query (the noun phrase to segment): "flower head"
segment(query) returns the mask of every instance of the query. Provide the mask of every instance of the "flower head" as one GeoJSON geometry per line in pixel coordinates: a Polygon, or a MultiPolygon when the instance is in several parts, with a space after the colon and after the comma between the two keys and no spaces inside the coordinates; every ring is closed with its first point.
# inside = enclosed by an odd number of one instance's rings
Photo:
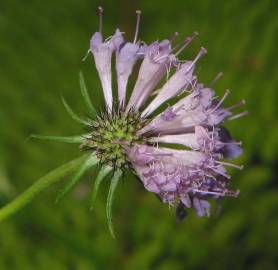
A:
{"type": "MultiPolygon", "coordinates": [[[[106,175],[113,174],[108,197],[107,215],[111,232],[111,203],[115,188],[124,170],[132,170],[140,179],[146,190],[158,195],[164,203],[174,207],[194,208],[198,216],[210,215],[210,206],[209,199],[220,199],[226,196],[235,197],[239,194],[239,190],[229,190],[230,176],[225,168],[230,167],[238,169],[243,167],[223,160],[230,160],[242,154],[241,143],[234,140],[222,125],[227,120],[231,120],[243,116],[246,112],[234,115],[233,110],[243,105],[244,100],[229,108],[222,106],[229,93],[228,89],[222,98],[218,98],[211,86],[206,88],[196,76],[195,70],[197,63],[207,52],[205,48],[201,48],[194,59],[188,60],[179,60],[179,55],[197,35],[195,31],[191,37],[186,37],[181,44],[173,46],[173,40],[156,41],[148,45],[138,39],[141,14],[138,10],[135,34],[133,42],[125,41],[123,34],[118,28],[111,37],[104,40],[102,36],[102,25],[103,9],[99,7],[100,29],[91,38],[90,51],[93,55],[103,91],[106,105],[104,112],[96,112],[89,98],[82,75],[80,78],[81,88],[87,106],[92,116],[86,119],[81,119],[73,113],[65,102],[66,108],[74,119],[86,126],[88,133],[84,135],[65,139],[65,141],[81,143],[81,150],[89,150],[90,155],[86,163],[82,166],[66,189],[67,192],[88,168],[96,164],[100,164],[100,173],[96,180],[93,196],[94,203],[99,185],[106,175]],[[129,100],[127,93],[128,80],[135,65],[141,61],[137,79],[134,85],[129,100]],[[118,91],[117,97],[112,97],[112,67],[111,62],[113,52],[117,58],[115,63],[118,91]],[[165,102],[171,103],[165,108],[165,102]],[[162,81],[162,86],[157,88],[162,81]]],[[[217,75],[216,80],[221,76],[217,75]]]]}

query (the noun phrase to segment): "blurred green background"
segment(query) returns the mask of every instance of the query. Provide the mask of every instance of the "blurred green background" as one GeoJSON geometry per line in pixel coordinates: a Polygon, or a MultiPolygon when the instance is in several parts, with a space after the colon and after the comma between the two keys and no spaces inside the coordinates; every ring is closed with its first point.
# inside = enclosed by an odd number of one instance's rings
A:
{"type": "MultiPolygon", "coordinates": [[[[233,186],[242,189],[238,199],[225,199],[221,216],[198,219],[192,211],[184,222],[176,224],[175,213],[149,193],[131,176],[125,178],[117,190],[113,213],[117,239],[113,240],[108,231],[105,216],[105,206],[108,184],[103,185],[94,213],[89,211],[88,193],[96,174],[91,171],[80,183],[74,191],[55,206],[54,201],[59,185],[49,189],[16,215],[0,224],[0,270],[31,269],[49,270],[125,269],[141,270],[154,269],[164,270],[173,269],[278,269],[278,193],[277,188],[278,156],[278,65],[277,61],[278,27],[278,5],[276,0],[251,1],[243,0],[221,1],[197,0],[146,0],[141,1],[121,0],[117,1],[101,1],[104,8],[104,34],[110,36],[117,25],[131,38],[134,30],[136,9],[140,8],[143,12],[140,38],[148,42],[169,37],[177,30],[182,37],[198,30],[200,35],[183,55],[184,58],[193,58],[201,45],[208,49],[208,55],[199,63],[197,72],[201,81],[208,83],[218,71],[224,71],[224,76],[215,87],[220,96],[227,87],[232,93],[226,103],[230,105],[242,99],[246,99],[250,116],[227,124],[234,136],[244,142],[245,155],[235,162],[246,165],[243,171],[233,171],[233,186]]],[[[30,133],[52,135],[68,135],[79,134],[81,130],[69,117],[61,104],[60,94],[64,95],[72,107],[81,114],[85,112],[78,85],[78,71],[83,71],[95,105],[100,108],[104,106],[100,86],[91,56],[84,62],[80,61],[87,51],[91,34],[98,29],[97,7],[100,3],[88,0],[78,0],[40,1],[0,0],[0,205],[3,205],[22,192],[38,178],[56,167],[80,155],[78,147],[56,143],[36,141],[24,142],[30,133]]]]}

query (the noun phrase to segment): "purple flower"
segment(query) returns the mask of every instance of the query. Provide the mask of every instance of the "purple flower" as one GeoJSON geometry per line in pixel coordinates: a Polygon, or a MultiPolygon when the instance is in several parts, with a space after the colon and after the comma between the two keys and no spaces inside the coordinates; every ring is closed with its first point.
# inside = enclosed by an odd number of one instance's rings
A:
{"type": "Polygon", "coordinates": [[[139,175],[144,185],[147,190],[156,193],[161,197],[162,201],[173,206],[180,200],[186,207],[190,207],[194,206],[198,213],[208,214],[209,210],[208,203],[204,201],[210,197],[216,199],[221,198],[224,196],[237,196],[239,191],[232,191],[228,189],[229,177],[223,165],[228,165],[228,163],[222,163],[219,159],[220,155],[216,153],[206,153],[202,151],[186,150],[176,150],[168,148],[155,148],[151,146],[145,146],[137,145],[127,150],[128,155],[131,161],[133,166],[139,175]],[[206,205],[206,210],[202,211],[196,208],[198,204],[199,207],[206,205]]]}
{"type": "MultiPolygon", "coordinates": [[[[106,112],[100,115],[92,124],[92,132],[82,145],[94,151],[102,163],[121,171],[127,168],[134,170],[147,190],[158,195],[163,202],[173,206],[182,205],[188,208],[194,208],[198,216],[210,215],[210,206],[209,199],[219,199],[226,196],[236,197],[240,192],[229,189],[230,179],[226,166],[242,170],[242,166],[236,165],[227,161],[240,156],[242,152],[241,143],[234,140],[222,125],[225,121],[238,118],[246,114],[246,112],[234,115],[232,110],[243,105],[243,101],[231,107],[223,107],[224,103],[230,92],[226,90],[222,98],[216,97],[214,89],[204,86],[197,77],[195,70],[198,60],[207,53],[206,48],[201,48],[193,60],[182,60],[177,57],[186,48],[197,34],[196,32],[190,37],[185,38],[180,44],[173,46],[173,40],[156,41],[148,45],[138,39],[141,12],[137,10],[137,21],[135,34],[133,42],[125,41],[122,32],[117,29],[114,35],[105,41],[102,40],[102,8],[100,18],[100,31],[95,33],[91,40],[90,50],[93,54],[103,89],[106,105],[106,112]],[[138,76],[129,99],[126,101],[128,80],[136,63],[141,60],[138,76]],[[116,70],[118,90],[118,98],[112,98],[112,84],[111,59],[114,52],[116,56],[116,70]],[[165,101],[170,103],[165,110],[165,101]],[[179,145],[179,150],[175,149],[175,145],[179,145]]],[[[220,78],[219,74],[213,82],[220,78]]]]}
{"type": "MultiPolygon", "coordinates": [[[[80,124],[84,125],[88,133],[67,137],[32,135],[36,138],[79,144],[81,150],[88,150],[85,156],[54,172],[52,182],[62,170],[66,175],[75,165],[77,169],[70,180],[57,196],[58,201],[73,188],[85,172],[98,164],[99,172],[94,185],[91,200],[91,207],[94,207],[100,185],[106,177],[111,176],[106,208],[106,213],[110,233],[114,236],[112,221],[112,203],[116,188],[125,170],[132,170],[138,177],[147,191],[154,193],[166,204],[175,207],[178,221],[186,216],[185,208],[193,208],[199,216],[209,216],[211,208],[210,203],[211,198],[218,201],[224,197],[237,197],[240,191],[229,189],[231,178],[226,168],[242,169],[242,166],[230,162],[242,154],[241,142],[237,142],[223,126],[225,121],[239,118],[247,114],[247,111],[235,115],[233,111],[245,104],[244,100],[227,108],[224,103],[230,92],[226,90],[222,98],[217,97],[212,86],[221,77],[222,73],[217,74],[208,88],[201,83],[195,72],[197,63],[207,52],[203,46],[192,60],[179,59],[179,55],[192,41],[197,35],[197,31],[180,43],[173,44],[178,35],[174,34],[173,38],[147,44],[139,40],[141,12],[137,11],[137,21],[133,42],[126,41],[122,32],[118,28],[113,35],[103,40],[102,31],[103,9],[99,6],[99,30],[91,38],[89,51],[93,56],[102,87],[106,106],[102,113],[95,109],[89,95],[82,73],[80,73],[80,87],[88,113],[86,118],[80,117],[73,112],[64,99],[63,102],[70,116],[80,124]],[[136,63],[139,68],[137,79],[128,98],[127,91],[128,81],[136,63]],[[113,97],[112,84],[112,74],[116,74],[117,84],[117,97],[113,97]],[[115,72],[112,71],[112,58],[115,53],[115,72]]],[[[39,182],[38,188],[45,186],[44,182],[39,182]]]]}

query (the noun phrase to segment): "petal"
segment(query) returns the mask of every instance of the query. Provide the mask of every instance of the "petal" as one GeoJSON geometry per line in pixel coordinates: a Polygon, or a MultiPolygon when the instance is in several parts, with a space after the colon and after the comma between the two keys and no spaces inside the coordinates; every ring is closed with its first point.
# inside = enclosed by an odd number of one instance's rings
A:
{"type": "Polygon", "coordinates": [[[160,160],[162,160],[166,163],[175,164],[179,164],[184,166],[202,163],[204,160],[205,162],[205,157],[203,153],[195,151],[185,150],[178,150],[169,148],[161,147],[155,150],[158,155],[160,152],[161,156],[160,160]]]}
{"type": "Polygon", "coordinates": [[[206,114],[201,111],[192,111],[194,112],[189,112],[185,114],[181,114],[176,117],[171,121],[165,121],[161,115],[157,117],[152,121],[145,127],[138,132],[139,135],[143,134],[147,132],[151,132],[153,134],[159,134],[163,135],[170,134],[179,134],[191,132],[194,132],[194,128],[196,125],[200,125],[204,123],[205,122],[207,118],[206,114]]]}
{"type": "Polygon", "coordinates": [[[115,44],[118,44],[121,39],[119,31],[115,31],[117,32],[111,37],[111,39],[105,42],[102,42],[102,36],[100,32],[96,32],[91,39],[90,49],[94,56],[96,66],[101,82],[105,99],[106,105],[109,111],[111,111],[113,102],[111,80],[112,80],[111,76],[111,60],[113,51],[116,49],[115,44]]]}
{"type": "Polygon", "coordinates": [[[177,110],[181,113],[182,113],[195,110],[205,110],[211,106],[213,97],[215,93],[212,89],[208,88],[204,88],[200,85],[197,85],[195,90],[190,94],[185,97],[173,105],[173,110],[177,110]]]}
{"type": "Polygon", "coordinates": [[[186,193],[184,194],[180,194],[180,199],[183,204],[188,208],[191,208],[192,206],[192,202],[188,194],[186,193]]]}
{"type": "Polygon", "coordinates": [[[215,111],[209,114],[208,117],[208,124],[213,126],[214,125],[218,125],[224,121],[227,117],[232,115],[233,114],[229,111],[222,108],[220,108],[215,111]]]}
{"type": "Polygon", "coordinates": [[[175,118],[177,117],[177,113],[174,111],[173,107],[169,107],[161,114],[161,118],[166,121],[171,121],[175,118]]]}
{"type": "Polygon", "coordinates": [[[131,73],[136,62],[140,56],[139,52],[141,47],[137,44],[131,43],[127,42],[129,43],[126,43],[116,51],[116,69],[117,73],[118,91],[118,96],[120,104],[125,102],[126,90],[128,79],[131,73]]]}
{"type": "Polygon", "coordinates": [[[174,60],[172,55],[170,54],[171,50],[171,46],[169,40],[165,40],[161,42],[155,42],[149,46],[146,50],[145,56],[140,68],[138,78],[137,80],[126,110],[127,111],[131,110],[132,108],[139,109],[145,101],[148,98],[152,91],[165,74],[170,65],[174,60]]]}
{"type": "Polygon", "coordinates": [[[194,197],[193,200],[193,205],[196,211],[197,211],[197,215],[200,217],[204,216],[205,215],[209,216],[210,214],[210,205],[207,201],[200,199],[196,197],[194,197]]]}
{"type": "Polygon", "coordinates": [[[150,141],[153,142],[157,143],[158,142],[162,143],[177,144],[183,145],[192,149],[196,150],[200,148],[197,138],[195,134],[196,133],[188,133],[184,134],[166,135],[164,135],[156,137],[150,138],[150,141]]]}
{"type": "Polygon", "coordinates": [[[136,146],[129,148],[130,147],[126,147],[126,152],[128,156],[132,163],[142,166],[150,163],[154,161],[155,160],[155,156],[153,154],[153,150],[147,146],[143,145],[136,145],[136,146]]]}
{"type": "Polygon", "coordinates": [[[157,148],[150,146],[136,144],[136,145],[131,148],[127,148],[127,154],[132,163],[142,166],[151,163],[155,161],[159,161],[165,164],[173,164],[186,166],[187,165],[200,164],[206,161],[207,157],[204,153],[195,151],[183,150],[177,150],[169,148],[157,148]]]}
{"type": "Polygon", "coordinates": [[[195,78],[193,75],[193,70],[194,72],[195,65],[193,62],[189,61],[185,63],[181,65],[181,66],[176,72],[164,85],[161,89],[158,94],[145,110],[143,112],[141,117],[145,117],[152,113],[155,110],[163,103],[168,100],[178,95],[184,90],[188,88],[192,83],[192,82],[195,78]]]}
{"type": "Polygon", "coordinates": [[[239,157],[243,152],[242,148],[238,145],[236,144],[232,144],[232,143],[230,144],[225,146],[223,150],[223,154],[226,158],[231,159],[239,157]]]}
{"type": "Polygon", "coordinates": [[[144,183],[145,188],[149,191],[151,192],[158,193],[160,192],[160,190],[155,182],[151,181],[147,183],[144,183]]]}
{"type": "Polygon", "coordinates": [[[176,183],[172,182],[169,181],[168,183],[161,185],[161,190],[165,192],[175,192],[177,190],[177,186],[176,183]]]}
{"type": "Polygon", "coordinates": [[[99,51],[100,48],[102,44],[103,39],[101,34],[100,32],[96,32],[92,37],[90,43],[90,49],[92,52],[96,52],[99,51]]]}
{"type": "Polygon", "coordinates": [[[124,42],[124,38],[121,31],[119,31],[121,30],[117,28],[114,35],[112,36],[111,41],[112,44],[111,45],[115,48],[113,49],[117,50],[119,49],[121,45],[123,45],[125,41],[124,42]]]}
{"type": "Polygon", "coordinates": [[[157,116],[146,126],[138,132],[139,135],[150,131],[156,134],[171,134],[189,132],[193,132],[196,125],[206,124],[208,117],[206,113],[207,108],[211,105],[214,92],[211,88],[203,88],[202,85],[197,85],[194,91],[190,94],[185,97],[169,108],[169,107],[163,112],[157,116]]]}

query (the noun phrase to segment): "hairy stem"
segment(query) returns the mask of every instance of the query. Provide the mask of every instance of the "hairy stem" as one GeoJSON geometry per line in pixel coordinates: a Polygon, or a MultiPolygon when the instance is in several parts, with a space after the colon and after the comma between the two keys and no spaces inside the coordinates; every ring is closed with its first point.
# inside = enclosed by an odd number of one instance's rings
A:
{"type": "Polygon", "coordinates": [[[62,177],[67,175],[71,173],[83,163],[89,155],[84,155],[67,163],[52,171],[46,175],[42,177],[24,192],[12,201],[0,209],[0,222],[12,215],[22,208],[31,201],[34,197],[47,188],[51,185],[60,181],[62,177]]]}

